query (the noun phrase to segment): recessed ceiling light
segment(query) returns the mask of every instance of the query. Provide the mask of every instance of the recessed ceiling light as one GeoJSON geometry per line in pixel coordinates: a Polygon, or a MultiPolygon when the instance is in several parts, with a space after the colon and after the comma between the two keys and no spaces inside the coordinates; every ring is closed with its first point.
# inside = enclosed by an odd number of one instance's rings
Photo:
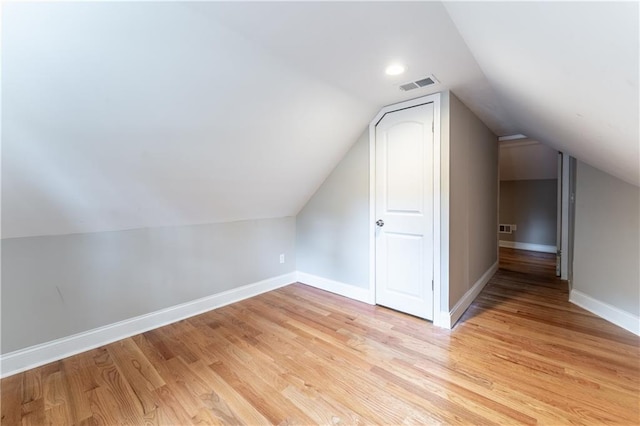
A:
{"type": "Polygon", "coordinates": [[[397,64],[392,64],[388,66],[385,70],[385,73],[390,76],[394,76],[399,75],[405,72],[405,68],[403,65],[399,64],[395,63],[397,64]]]}

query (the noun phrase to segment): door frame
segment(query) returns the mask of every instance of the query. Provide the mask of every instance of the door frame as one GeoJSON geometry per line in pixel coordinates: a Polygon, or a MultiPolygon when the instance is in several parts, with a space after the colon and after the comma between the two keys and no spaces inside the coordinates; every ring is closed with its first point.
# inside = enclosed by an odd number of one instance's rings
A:
{"type": "Polygon", "coordinates": [[[561,173],[558,177],[561,182],[561,247],[560,279],[568,281],[570,276],[569,272],[570,264],[569,264],[571,245],[570,244],[570,220],[570,190],[571,186],[570,163],[570,157],[567,153],[562,153],[562,162],[561,173]]]}
{"type": "Polygon", "coordinates": [[[434,222],[433,249],[433,324],[442,327],[447,327],[448,319],[443,318],[443,313],[448,314],[448,307],[443,312],[442,305],[442,264],[448,264],[448,251],[442,249],[442,215],[441,164],[442,160],[441,151],[441,93],[436,93],[383,107],[369,124],[369,205],[370,209],[369,216],[369,297],[373,304],[376,304],[376,248],[375,244],[376,198],[376,169],[375,128],[382,118],[388,113],[429,103],[433,103],[434,108],[433,149],[433,217],[434,222]]]}
{"type": "Polygon", "coordinates": [[[564,246],[564,223],[563,182],[563,158],[564,156],[562,152],[558,151],[557,154],[557,186],[556,190],[557,194],[556,201],[557,201],[556,216],[556,276],[561,278],[562,272],[562,265],[565,254],[563,250],[564,246]]]}

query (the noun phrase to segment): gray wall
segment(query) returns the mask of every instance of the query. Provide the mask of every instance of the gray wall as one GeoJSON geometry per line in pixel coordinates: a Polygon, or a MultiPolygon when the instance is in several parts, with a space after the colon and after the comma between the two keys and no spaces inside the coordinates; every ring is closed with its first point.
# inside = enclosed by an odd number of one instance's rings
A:
{"type": "Polygon", "coordinates": [[[2,352],[6,353],[172,306],[241,286],[295,271],[295,218],[281,218],[191,226],[158,228],[42,237],[15,238],[2,240],[2,352]],[[278,263],[280,253],[285,253],[285,264],[278,263]]]}
{"type": "Polygon", "coordinates": [[[576,180],[574,257],[573,272],[573,288],[595,299],[613,306],[636,316],[640,314],[640,188],[624,182],[586,164],[578,161],[576,180]]]}
{"type": "Polygon", "coordinates": [[[368,131],[365,131],[296,217],[296,263],[299,271],[344,283],[365,288],[369,287],[369,150],[368,131]]]}
{"type": "Polygon", "coordinates": [[[497,137],[451,92],[449,118],[450,195],[449,204],[449,309],[453,308],[462,297],[475,283],[497,260],[497,237],[496,232],[498,212],[498,148],[497,137]]]}
{"type": "Polygon", "coordinates": [[[541,179],[539,180],[512,180],[500,182],[500,208],[499,223],[517,225],[517,230],[511,234],[499,233],[499,240],[556,246],[557,216],[557,179],[541,179]]]}

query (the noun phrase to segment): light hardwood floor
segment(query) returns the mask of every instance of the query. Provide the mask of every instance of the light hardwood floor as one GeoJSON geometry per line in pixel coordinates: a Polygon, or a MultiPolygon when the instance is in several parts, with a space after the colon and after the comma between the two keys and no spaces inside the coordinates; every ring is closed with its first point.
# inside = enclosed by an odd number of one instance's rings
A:
{"type": "Polygon", "coordinates": [[[550,278],[555,280],[556,262],[556,254],[550,253],[535,252],[509,248],[499,248],[499,265],[500,269],[516,272],[521,272],[550,278]]]}
{"type": "Polygon", "coordinates": [[[97,425],[134,424],[186,425],[191,424],[407,424],[411,423],[484,424],[640,424],[640,355],[639,338],[567,302],[567,291],[563,283],[550,276],[500,269],[453,331],[434,328],[430,323],[380,307],[366,305],[299,284],[293,285],[1,380],[2,424],[92,424],[97,425]]]}

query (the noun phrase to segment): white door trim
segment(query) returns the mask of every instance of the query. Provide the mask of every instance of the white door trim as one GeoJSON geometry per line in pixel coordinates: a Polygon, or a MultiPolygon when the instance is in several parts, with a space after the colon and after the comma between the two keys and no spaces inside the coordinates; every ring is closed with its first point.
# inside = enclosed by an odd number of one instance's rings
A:
{"type": "Polygon", "coordinates": [[[562,152],[558,152],[557,157],[557,207],[556,220],[557,224],[556,235],[556,276],[561,277],[561,267],[562,259],[566,254],[562,251],[563,243],[563,229],[564,224],[563,219],[563,196],[562,192],[563,188],[563,158],[564,156],[562,152]]]}
{"type": "Polygon", "coordinates": [[[562,182],[561,194],[562,192],[561,202],[562,208],[561,231],[561,280],[569,280],[568,270],[569,271],[569,221],[570,175],[570,158],[568,154],[563,153],[562,158],[562,174],[561,178],[562,182]]]}
{"type": "Polygon", "coordinates": [[[375,143],[375,127],[385,114],[395,111],[429,103],[434,103],[434,130],[433,139],[434,143],[433,160],[434,177],[433,181],[434,191],[434,210],[433,214],[434,226],[433,251],[434,259],[433,271],[434,275],[433,310],[433,324],[439,326],[443,325],[442,312],[449,312],[448,307],[441,306],[442,273],[441,266],[441,152],[441,108],[441,93],[437,93],[387,106],[382,108],[369,124],[369,153],[370,159],[369,194],[369,203],[370,207],[369,218],[369,283],[370,299],[375,304],[376,283],[375,278],[376,273],[375,262],[375,225],[376,215],[375,204],[376,198],[375,185],[376,171],[375,162],[376,158],[375,143]]]}

